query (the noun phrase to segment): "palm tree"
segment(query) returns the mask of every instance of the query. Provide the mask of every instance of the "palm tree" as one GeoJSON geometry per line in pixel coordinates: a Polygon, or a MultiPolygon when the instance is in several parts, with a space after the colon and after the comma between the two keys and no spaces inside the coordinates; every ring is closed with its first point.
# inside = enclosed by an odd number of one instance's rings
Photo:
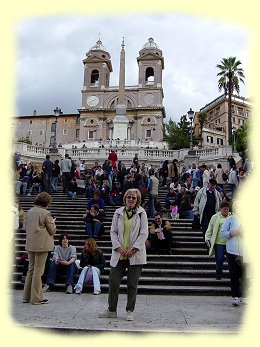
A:
{"type": "Polygon", "coordinates": [[[245,83],[244,82],[243,78],[245,78],[243,69],[240,67],[241,63],[239,60],[236,60],[236,57],[231,57],[227,58],[222,58],[221,64],[217,64],[216,67],[221,70],[216,76],[220,76],[218,83],[218,88],[220,92],[223,88],[226,96],[228,94],[228,130],[227,128],[228,135],[228,139],[230,145],[232,141],[232,124],[231,111],[232,95],[235,90],[239,94],[240,89],[239,82],[245,83]]]}

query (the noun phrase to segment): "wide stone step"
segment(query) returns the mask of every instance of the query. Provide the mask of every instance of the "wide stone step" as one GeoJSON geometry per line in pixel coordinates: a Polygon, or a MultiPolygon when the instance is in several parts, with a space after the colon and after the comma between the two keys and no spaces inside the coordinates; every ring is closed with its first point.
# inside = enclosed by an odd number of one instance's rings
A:
{"type": "MultiPolygon", "coordinates": [[[[187,286],[183,285],[177,286],[168,286],[160,285],[162,286],[157,285],[153,286],[149,284],[150,285],[138,284],[138,294],[160,295],[205,295],[209,296],[210,295],[215,296],[219,295],[224,296],[222,295],[229,296],[230,294],[230,288],[225,286],[221,286],[217,287],[213,285],[214,286],[197,286],[199,285],[187,286]]],[[[22,289],[24,285],[20,282],[16,281],[12,281],[12,287],[16,289],[22,289]]],[[[55,291],[66,291],[66,287],[62,284],[57,284],[55,287],[55,291]]],[[[126,294],[127,290],[126,284],[122,283],[120,287],[120,293],[126,294]]],[[[108,293],[108,284],[102,284],[101,289],[103,293],[108,293]]],[[[87,292],[92,292],[92,287],[83,290],[87,292]]]]}

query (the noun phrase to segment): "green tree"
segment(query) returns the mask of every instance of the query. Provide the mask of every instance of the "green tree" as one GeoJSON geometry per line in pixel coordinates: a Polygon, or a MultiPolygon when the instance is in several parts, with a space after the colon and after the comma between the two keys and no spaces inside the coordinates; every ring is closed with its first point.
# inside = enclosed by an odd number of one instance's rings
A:
{"type": "Polygon", "coordinates": [[[225,95],[228,95],[228,136],[229,144],[233,143],[232,142],[232,121],[231,112],[232,94],[236,91],[239,95],[240,88],[239,84],[240,82],[244,83],[243,77],[245,78],[243,69],[240,67],[241,63],[239,60],[236,60],[236,57],[230,57],[228,58],[222,58],[221,64],[217,64],[216,67],[221,70],[221,71],[216,75],[220,77],[218,81],[218,87],[219,91],[224,90],[225,95]]]}
{"type": "Polygon", "coordinates": [[[249,123],[245,123],[247,124],[242,125],[235,133],[233,137],[232,141],[233,143],[235,139],[235,145],[237,152],[243,152],[248,148],[249,130],[249,123]]]}
{"type": "Polygon", "coordinates": [[[171,149],[175,149],[188,148],[189,146],[189,122],[186,115],[183,115],[178,123],[175,122],[170,118],[168,125],[167,123],[165,124],[166,128],[166,132],[165,141],[168,142],[170,150],[171,149]]]}

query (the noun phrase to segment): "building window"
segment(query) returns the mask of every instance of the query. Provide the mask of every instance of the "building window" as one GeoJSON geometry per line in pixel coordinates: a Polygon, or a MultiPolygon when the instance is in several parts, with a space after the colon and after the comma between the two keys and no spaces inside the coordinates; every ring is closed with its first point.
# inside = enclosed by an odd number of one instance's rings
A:
{"type": "Polygon", "coordinates": [[[76,120],[76,124],[79,125],[80,123],[80,116],[77,116],[76,120]]]}
{"type": "Polygon", "coordinates": [[[68,133],[68,129],[63,129],[63,135],[67,135],[68,133]]]}
{"type": "Polygon", "coordinates": [[[94,139],[94,131],[92,130],[91,129],[88,133],[88,139],[94,139]]]}
{"type": "Polygon", "coordinates": [[[232,117],[232,122],[235,123],[236,123],[236,118],[234,117],[232,117]]]}
{"type": "Polygon", "coordinates": [[[76,138],[79,138],[80,129],[76,129],[76,138]]]}
{"type": "Polygon", "coordinates": [[[219,145],[223,145],[223,139],[219,138],[217,138],[217,144],[219,145]]]}
{"type": "Polygon", "coordinates": [[[213,137],[211,136],[207,136],[207,143],[213,144],[213,137]]]}
{"type": "Polygon", "coordinates": [[[220,111],[220,107],[218,107],[217,109],[216,107],[215,114],[216,115],[218,115],[220,111]]]}
{"type": "Polygon", "coordinates": [[[152,133],[151,129],[147,129],[146,132],[146,138],[151,138],[152,133]]]}
{"type": "Polygon", "coordinates": [[[56,123],[52,123],[51,126],[51,132],[55,132],[56,128],[56,123]]]}
{"type": "Polygon", "coordinates": [[[28,130],[27,135],[30,136],[32,135],[32,130],[28,130]]]}
{"type": "Polygon", "coordinates": [[[29,124],[32,124],[32,120],[31,121],[30,119],[29,124]]]}
{"type": "Polygon", "coordinates": [[[243,109],[239,107],[238,108],[238,113],[237,111],[238,115],[243,115],[243,109]]]}
{"type": "Polygon", "coordinates": [[[43,130],[39,130],[39,136],[41,136],[45,133],[44,132],[43,130]]]}
{"type": "Polygon", "coordinates": [[[66,117],[64,120],[65,125],[66,124],[68,123],[68,119],[66,117]]]}

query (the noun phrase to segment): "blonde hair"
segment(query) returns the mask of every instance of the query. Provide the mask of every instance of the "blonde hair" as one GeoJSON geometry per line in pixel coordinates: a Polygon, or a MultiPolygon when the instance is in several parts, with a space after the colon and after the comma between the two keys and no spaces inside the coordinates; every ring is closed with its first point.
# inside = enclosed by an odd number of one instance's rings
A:
{"type": "Polygon", "coordinates": [[[141,194],[139,190],[134,188],[130,188],[132,189],[128,189],[125,193],[123,198],[123,202],[125,206],[126,204],[126,197],[131,194],[133,193],[134,194],[137,196],[137,200],[136,207],[139,207],[141,203],[141,194]]]}

